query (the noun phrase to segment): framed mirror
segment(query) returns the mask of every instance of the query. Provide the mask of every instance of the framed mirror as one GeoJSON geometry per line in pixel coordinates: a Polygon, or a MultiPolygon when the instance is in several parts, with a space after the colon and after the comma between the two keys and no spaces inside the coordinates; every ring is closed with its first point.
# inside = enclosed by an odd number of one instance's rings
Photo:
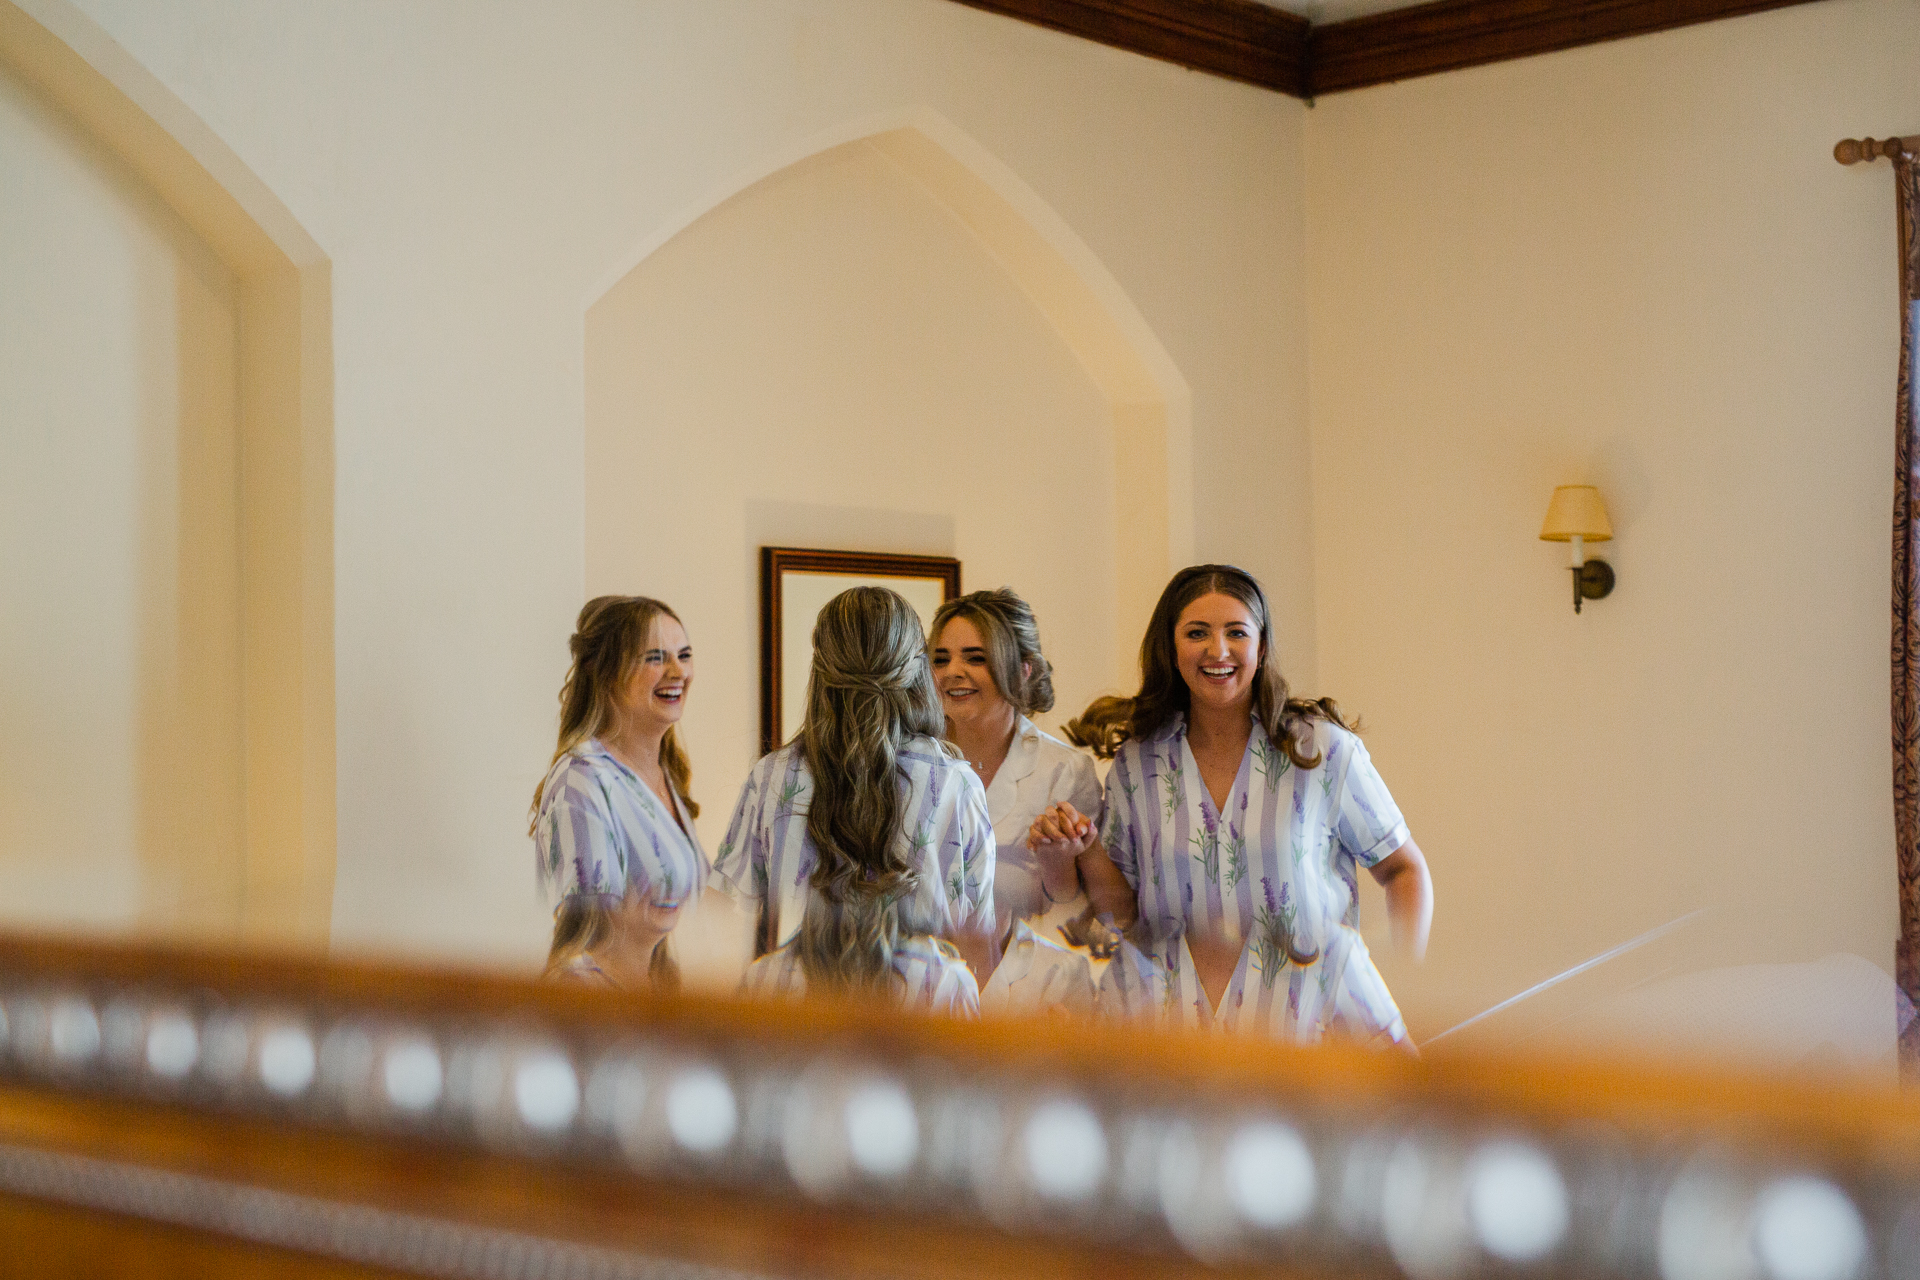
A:
{"type": "Polygon", "coordinates": [[[773,751],[799,724],[804,714],[806,683],[811,661],[811,633],[821,608],[833,597],[850,588],[869,585],[887,587],[906,598],[927,626],[940,605],[961,592],[961,561],[948,557],[762,546],[760,565],[761,669],[761,753],[773,751]]]}

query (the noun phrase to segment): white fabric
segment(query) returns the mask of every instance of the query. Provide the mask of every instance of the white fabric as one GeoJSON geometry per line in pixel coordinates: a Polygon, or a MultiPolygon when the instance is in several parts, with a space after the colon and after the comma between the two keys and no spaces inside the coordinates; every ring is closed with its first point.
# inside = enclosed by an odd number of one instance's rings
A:
{"type": "MultiPolygon", "coordinates": [[[[903,1008],[961,1017],[976,1017],[980,1010],[980,993],[972,972],[948,943],[919,935],[902,942],[893,955],[894,993],[903,1008]]],[[[741,982],[741,993],[756,996],[802,997],[806,991],[806,978],[791,944],[753,961],[741,982]]]]}
{"type": "MultiPolygon", "coordinates": [[[[947,936],[965,927],[990,934],[994,927],[995,846],[984,793],[975,771],[931,738],[912,739],[898,754],[903,822],[894,845],[920,871],[920,889],[913,902],[915,927],[947,936]]],[[[813,889],[810,880],[818,855],[806,828],[814,781],[796,743],[764,756],[751,771],[712,867],[719,886],[758,914],[763,905],[770,914],[770,950],[783,946],[797,933],[813,889]]]]}
{"type": "Polygon", "coordinates": [[[710,869],[692,818],[679,795],[670,797],[679,821],[649,786],[596,739],[590,739],[556,761],[546,780],[535,835],[537,865],[544,886],[560,898],[583,897],[614,905],[630,892],[660,905],[680,905],[698,898],[710,869]]]}
{"type": "Polygon", "coordinates": [[[981,1012],[997,1014],[1031,1014],[1054,1011],[1085,1015],[1094,1011],[1095,991],[1089,961],[1085,955],[1039,936],[1023,921],[1016,921],[1004,955],[980,994],[981,1012]]]}
{"type": "Polygon", "coordinates": [[[1179,716],[1147,739],[1123,743],[1106,780],[1105,848],[1138,895],[1139,911],[1154,939],[1202,929],[1237,943],[1277,926],[1298,937],[1303,951],[1319,947],[1336,924],[1358,924],[1357,866],[1372,866],[1407,842],[1410,833],[1359,737],[1324,720],[1314,722],[1311,748],[1321,762],[1310,770],[1297,767],[1256,721],[1223,813],[1217,812],[1189,745],[1184,717],[1179,716]]]}
{"type": "Polygon", "coordinates": [[[1025,715],[1020,717],[1009,753],[984,793],[996,841],[995,903],[997,919],[1021,919],[1045,912],[1052,905],[1044,894],[1038,863],[1028,844],[1031,826],[1038,816],[1057,802],[1068,802],[1099,826],[1103,811],[1103,794],[1091,755],[1039,729],[1025,715]]]}
{"type": "Polygon", "coordinates": [[[1316,1044],[1328,1033],[1351,1040],[1400,1042],[1406,1035],[1405,1024],[1359,933],[1344,926],[1335,926],[1323,951],[1308,964],[1296,964],[1266,936],[1245,947],[1217,1009],[1212,1006],[1198,978],[1183,934],[1156,940],[1148,951],[1125,941],[1101,977],[1097,1000],[1101,1014],[1117,1019],[1201,1030],[1262,1035],[1298,1044],[1316,1044]]]}

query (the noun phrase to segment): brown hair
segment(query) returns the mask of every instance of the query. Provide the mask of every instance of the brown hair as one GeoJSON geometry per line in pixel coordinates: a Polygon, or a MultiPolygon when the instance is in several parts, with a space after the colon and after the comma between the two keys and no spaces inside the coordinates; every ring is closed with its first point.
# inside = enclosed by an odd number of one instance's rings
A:
{"type": "Polygon", "coordinates": [[[918,616],[903,598],[885,587],[855,587],[829,600],[816,621],[805,718],[795,741],[813,779],[806,829],[818,857],[809,882],[813,889],[794,946],[808,986],[882,992],[891,982],[893,954],[902,936],[938,931],[938,916],[917,907],[923,879],[920,868],[905,855],[901,829],[904,818],[897,753],[916,735],[939,741],[944,728],[918,616]]]}
{"type": "Polygon", "coordinates": [[[1228,595],[1246,605],[1258,623],[1260,656],[1253,683],[1254,713],[1273,744],[1282,748],[1297,767],[1312,768],[1322,763],[1319,754],[1310,754],[1313,722],[1322,719],[1350,729],[1333,699],[1294,699],[1277,663],[1268,600],[1256,579],[1234,566],[1209,563],[1184,569],[1173,577],[1158,600],[1141,645],[1141,688],[1133,698],[1103,697],[1095,700],[1080,717],[1064,726],[1067,740],[1094,751],[1100,758],[1111,758],[1124,741],[1147,738],[1190,708],[1191,694],[1175,662],[1174,630],[1183,611],[1198,598],[1215,593],[1228,595]]]}
{"type": "MultiPolygon", "coordinates": [[[[588,954],[611,938],[615,930],[613,909],[602,903],[572,895],[556,910],[554,934],[544,976],[551,978],[563,975],[566,964],[578,955],[588,954]]],[[[680,987],[680,969],[668,945],[668,938],[662,937],[649,956],[649,979],[657,990],[678,991],[680,987]]]]}
{"type": "MultiPolygon", "coordinates": [[[[548,769],[579,744],[606,731],[613,724],[615,697],[644,655],[660,616],[680,620],[668,605],[648,597],[602,596],[589,601],[581,610],[569,643],[572,662],[559,696],[561,708],[558,744],[548,769]]],[[[691,764],[674,730],[670,728],[662,740],[659,762],[666,777],[693,817],[699,816],[699,806],[690,795],[691,764]]],[[[546,783],[544,774],[533,796],[529,833],[536,829],[546,783]]]]}
{"type": "Polygon", "coordinates": [[[943,628],[955,618],[966,618],[977,628],[985,644],[988,670],[998,692],[1022,714],[1035,715],[1051,710],[1054,704],[1050,662],[1042,654],[1037,623],[1031,607],[1010,588],[973,592],[943,603],[933,617],[929,645],[937,645],[943,628]]]}

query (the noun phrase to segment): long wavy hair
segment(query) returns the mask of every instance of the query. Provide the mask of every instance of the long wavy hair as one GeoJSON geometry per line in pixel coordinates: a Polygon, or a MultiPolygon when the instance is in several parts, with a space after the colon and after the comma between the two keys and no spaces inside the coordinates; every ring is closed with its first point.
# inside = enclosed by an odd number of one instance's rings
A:
{"type": "Polygon", "coordinates": [[[880,587],[855,587],[829,600],[816,621],[805,717],[795,741],[813,779],[806,831],[817,853],[809,900],[794,946],[809,987],[882,993],[891,987],[893,955],[903,937],[938,932],[939,918],[922,897],[939,889],[909,857],[903,829],[905,798],[898,753],[916,736],[940,741],[944,726],[919,618],[902,596],[880,587]]]}
{"type": "Polygon", "coordinates": [[[1053,709],[1052,666],[1042,653],[1037,623],[1031,607],[1009,587],[966,594],[941,604],[932,621],[930,640],[937,644],[943,628],[955,618],[966,618],[980,633],[985,643],[988,670],[999,693],[1020,713],[1031,716],[1053,709]]]}
{"type": "Polygon", "coordinates": [[[1294,699],[1278,665],[1268,600],[1257,579],[1233,565],[1207,564],[1182,569],[1168,584],[1155,607],[1140,648],[1141,688],[1133,698],[1103,697],[1095,700],[1079,717],[1064,726],[1067,739],[1108,759],[1129,739],[1146,739],[1190,709],[1191,693],[1176,664],[1175,628],[1182,613],[1197,599],[1215,593],[1228,595],[1244,604],[1259,625],[1259,659],[1253,682],[1254,714],[1272,742],[1281,747],[1296,766],[1309,769],[1321,764],[1321,756],[1312,750],[1313,722],[1322,719],[1351,730],[1333,699],[1294,699]]]}
{"type": "MultiPolygon", "coordinates": [[[[616,694],[628,681],[654,638],[658,621],[663,616],[679,622],[679,616],[665,603],[644,596],[602,596],[589,601],[581,610],[569,643],[572,661],[559,696],[561,709],[557,747],[547,770],[577,746],[614,726],[616,694]]],[[[663,772],[691,815],[697,817],[701,810],[690,794],[691,765],[674,729],[670,728],[662,740],[659,759],[663,772]]],[[[535,833],[547,783],[545,774],[536,788],[530,812],[529,835],[535,833]]]]}
{"type": "MultiPolygon", "coordinates": [[[[580,955],[589,955],[611,938],[617,928],[612,909],[601,903],[577,897],[567,898],[556,911],[554,933],[545,973],[548,978],[563,976],[570,962],[580,955]]],[[[680,987],[680,970],[665,937],[655,945],[649,957],[648,978],[656,990],[678,991],[680,987]]]]}

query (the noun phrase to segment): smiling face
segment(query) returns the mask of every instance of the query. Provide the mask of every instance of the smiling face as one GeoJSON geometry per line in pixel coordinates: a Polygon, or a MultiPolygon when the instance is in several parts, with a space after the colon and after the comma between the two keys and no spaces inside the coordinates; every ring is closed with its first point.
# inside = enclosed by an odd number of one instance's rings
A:
{"type": "Polygon", "coordinates": [[[1214,592],[1193,600],[1181,613],[1174,627],[1175,664],[1197,708],[1237,709],[1251,706],[1255,678],[1261,659],[1259,627],[1250,607],[1235,597],[1214,592]]]}
{"type": "Polygon", "coordinates": [[[666,936],[676,925],[683,906],[683,902],[654,903],[631,891],[622,901],[614,913],[616,927],[625,933],[628,941],[649,948],[662,937],[666,936]]]}
{"type": "Polygon", "coordinates": [[[652,634],[615,702],[625,725],[646,735],[663,732],[681,720],[693,675],[692,651],[684,628],[677,619],[662,613],[656,619],[652,634]]]}
{"type": "Polygon", "coordinates": [[[986,641],[973,621],[962,615],[950,619],[935,637],[932,653],[933,674],[943,710],[950,721],[960,725],[991,724],[1011,716],[1012,708],[995,683],[990,666],[986,641]]]}

